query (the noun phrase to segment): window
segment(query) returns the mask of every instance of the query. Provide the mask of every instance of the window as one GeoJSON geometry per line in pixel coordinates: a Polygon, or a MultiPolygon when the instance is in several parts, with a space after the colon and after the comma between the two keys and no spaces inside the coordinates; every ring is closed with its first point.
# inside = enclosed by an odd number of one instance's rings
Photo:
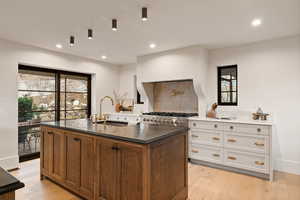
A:
{"type": "Polygon", "coordinates": [[[230,66],[226,66],[218,67],[218,105],[237,105],[238,99],[238,94],[237,71],[237,65],[232,65],[230,66]]]}
{"type": "Polygon", "coordinates": [[[19,65],[18,80],[18,128],[19,140],[18,138],[20,161],[39,156],[40,128],[39,127],[40,122],[51,121],[66,119],[76,119],[89,117],[91,110],[91,75],[77,73],[54,70],[31,67],[27,66],[19,65]]]}
{"type": "Polygon", "coordinates": [[[60,119],[74,119],[87,118],[89,111],[89,107],[88,109],[89,103],[89,78],[90,77],[73,75],[61,74],[60,77],[60,119]]]}

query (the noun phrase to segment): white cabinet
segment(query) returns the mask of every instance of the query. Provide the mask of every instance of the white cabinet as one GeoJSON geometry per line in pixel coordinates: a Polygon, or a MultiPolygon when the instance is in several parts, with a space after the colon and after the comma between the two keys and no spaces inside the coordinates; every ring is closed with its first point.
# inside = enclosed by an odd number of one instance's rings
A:
{"type": "Polygon", "coordinates": [[[251,122],[253,123],[242,123],[230,121],[222,121],[218,120],[214,121],[195,118],[191,118],[189,121],[190,132],[189,130],[189,155],[192,162],[203,164],[209,164],[209,166],[213,166],[225,169],[231,169],[240,172],[266,178],[273,179],[272,156],[272,124],[266,124],[251,122]]]}

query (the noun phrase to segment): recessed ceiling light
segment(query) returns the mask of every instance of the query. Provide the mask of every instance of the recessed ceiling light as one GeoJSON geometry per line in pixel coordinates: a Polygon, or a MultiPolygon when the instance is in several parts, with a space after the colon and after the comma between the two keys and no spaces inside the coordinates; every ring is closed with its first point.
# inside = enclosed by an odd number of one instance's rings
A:
{"type": "Polygon", "coordinates": [[[153,49],[156,48],[156,44],[154,43],[152,43],[148,46],[153,49]]]}
{"type": "Polygon", "coordinates": [[[262,23],[261,19],[254,19],[252,22],[252,26],[256,27],[261,25],[262,23]]]}
{"type": "Polygon", "coordinates": [[[56,44],[56,48],[61,49],[64,47],[60,44],[56,44]]]}
{"type": "Polygon", "coordinates": [[[103,55],[101,58],[104,60],[107,59],[107,56],[103,55]]]}

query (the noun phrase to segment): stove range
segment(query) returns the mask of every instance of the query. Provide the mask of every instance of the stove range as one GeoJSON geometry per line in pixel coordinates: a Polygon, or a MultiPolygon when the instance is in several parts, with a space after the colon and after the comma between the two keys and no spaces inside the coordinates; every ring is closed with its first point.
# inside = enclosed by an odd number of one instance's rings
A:
{"type": "Polygon", "coordinates": [[[184,113],[166,112],[150,112],[148,113],[143,113],[142,119],[143,123],[150,124],[162,125],[181,126],[188,127],[188,119],[189,117],[198,116],[198,114],[196,113],[184,113]]]}

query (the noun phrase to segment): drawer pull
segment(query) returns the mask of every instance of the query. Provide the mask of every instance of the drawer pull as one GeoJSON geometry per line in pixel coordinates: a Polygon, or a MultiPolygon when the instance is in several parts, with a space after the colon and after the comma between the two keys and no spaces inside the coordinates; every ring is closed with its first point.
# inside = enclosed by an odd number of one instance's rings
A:
{"type": "Polygon", "coordinates": [[[198,138],[199,136],[193,134],[192,137],[194,138],[198,138]]]}
{"type": "Polygon", "coordinates": [[[47,133],[50,135],[52,135],[54,133],[51,131],[47,133]]]}
{"type": "Polygon", "coordinates": [[[254,144],[257,146],[263,147],[264,145],[264,143],[255,142],[254,144]]]}
{"type": "Polygon", "coordinates": [[[212,139],[216,141],[219,141],[221,139],[217,137],[213,137],[212,139]]]}
{"type": "Polygon", "coordinates": [[[261,166],[265,165],[264,164],[264,162],[256,161],[255,160],[255,164],[261,166]]]}
{"type": "Polygon", "coordinates": [[[257,132],[261,132],[261,128],[257,128],[257,132]]]}
{"type": "Polygon", "coordinates": [[[77,142],[80,141],[80,138],[73,138],[75,142],[76,140],[77,142]]]}
{"type": "Polygon", "coordinates": [[[214,128],[218,128],[218,125],[216,124],[215,123],[214,128]]]}
{"type": "Polygon", "coordinates": [[[196,125],[196,123],[193,123],[194,128],[196,125]]]}
{"type": "Polygon", "coordinates": [[[238,158],[230,156],[227,158],[230,160],[236,160],[238,158]]]}
{"type": "Polygon", "coordinates": [[[230,129],[233,130],[235,128],[232,126],[230,126],[230,129]]]}
{"type": "Polygon", "coordinates": [[[220,155],[218,154],[213,154],[214,157],[220,157],[220,155]]]}
{"type": "Polygon", "coordinates": [[[192,150],[193,153],[199,153],[199,151],[197,150],[192,150]]]}
{"type": "Polygon", "coordinates": [[[234,139],[228,139],[228,143],[229,142],[235,143],[237,141],[234,139]]]}

